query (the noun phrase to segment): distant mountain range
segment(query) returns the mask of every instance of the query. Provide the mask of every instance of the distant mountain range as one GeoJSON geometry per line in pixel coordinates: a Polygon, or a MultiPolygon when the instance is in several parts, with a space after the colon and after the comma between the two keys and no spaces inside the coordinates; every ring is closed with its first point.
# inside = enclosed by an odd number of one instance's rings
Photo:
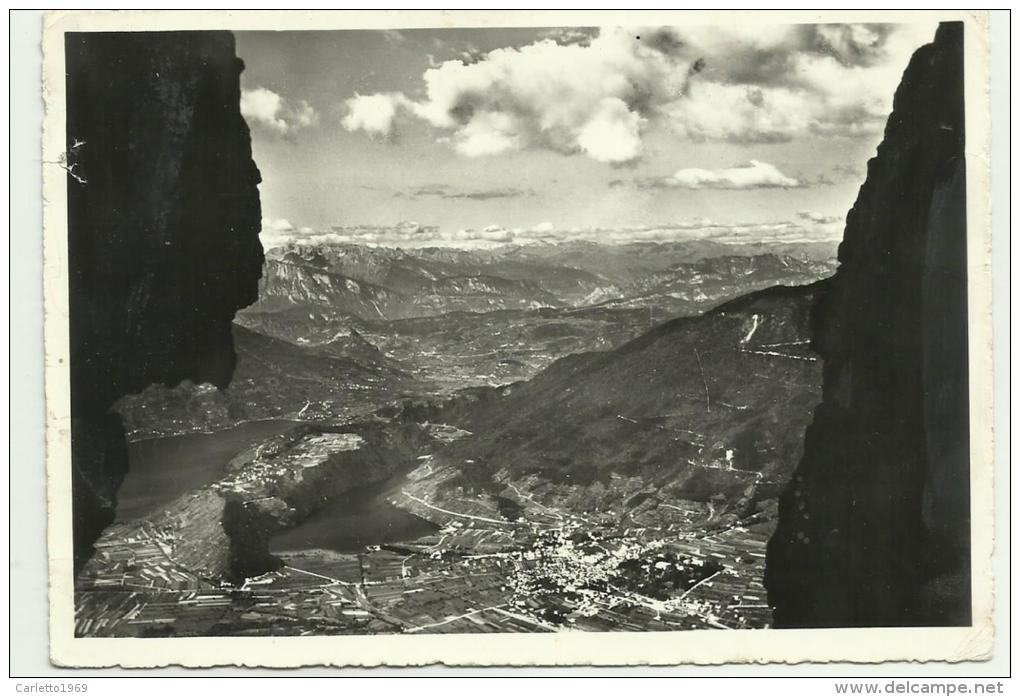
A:
{"type": "Polygon", "coordinates": [[[348,244],[292,245],[271,251],[265,263],[258,302],[236,315],[234,333],[239,365],[230,388],[219,392],[203,386],[150,387],[143,395],[124,398],[118,406],[133,437],[226,427],[244,420],[285,417],[328,422],[366,412],[397,399],[449,396],[464,388],[501,385],[528,380],[559,359],[573,354],[612,350],[673,317],[692,316],[741,295],[775,285],[803,285],[831,274],[835,264],[812,246],[784,247],[784,253],[739,254],[742,248],[710,242],[610,245],[577,242],[477,250],[372,248],[348,244]]]}
{"type": "Polygon", "coordinates": [[[593,306],[607,303],[625,307],[656,307],[672,315],[689,314],[731,297],[777,283],[805,283],[830,275],[835,269],[832,254],[824,255],[820,245],[786,245],[766,253],[752,245],[736,246],[700,241],[686,243],[606,245],[576,242],[553,245],[510,246],[484,250],[370,248],[351,244],[291,245],[270,251],[265,265],[259,302],[245,312],[273,312],[297,306],[311,306],[340,312],[366,320],[399,319],[440,315],[452,312],[480,312],[593,306]]]}
{"type": "Polygon", "coordinates": [[[616,307],[657,307],[673,317],[692,314],[739,295],[776,285],[793,285],[806,284],[830,275],[835,269],[832,262],[772,254],[761,254],[752,256],[727,256],[707,258],[694,262],[678,263],[660,271],[648,273],[625,286],[620,297],[606,299],[603,304],[616,307]]]}
{"type": "Polygon", "coordinates": [[[622,285],[630,284],[647,275],[681,264],[687,264],[723,257],[753,257],[763,255],[772,255],[809,261],[830,263],[835,259],[837,243],[833,242],[770,243],[758,242],[727,243],[711,240],[688,240],[657,243],[649,242],[618,244],[604,244],[588,241],[575,241],[553,244],[538,244],[501,247],[495,252],[507,258],[522,260],[540,260],[546,263],[583,270],[622,285]]]}

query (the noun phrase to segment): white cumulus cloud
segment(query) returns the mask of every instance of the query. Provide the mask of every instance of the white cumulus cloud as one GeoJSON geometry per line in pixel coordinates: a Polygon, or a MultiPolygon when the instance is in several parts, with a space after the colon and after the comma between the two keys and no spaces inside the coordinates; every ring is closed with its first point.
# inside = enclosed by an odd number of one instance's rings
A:
{"type": "MultiPolygon", "coordinates": [[[[641,135],[654,109],[680,90],[686,80],[685,59],[651,42],[635,40],[632,30],[605,29],[588,44],[573,43],[565,45],[549,38],[518,48],[497,48],[470,62],[448,59],[423,73],[424,99],[412,100],[402,95],[381,95],[390,106],[424,122],[443,134],[460,154],[470,157],[493,155],[512,150],[540,148],[566,153],[583,153],[596,160],[616,164],[632,161],[641,154],[641,135]]],[[[353,119],[345,128],[374,132],[353,119]]],[[[348,118],[354,117],[359,104],[348,101],[348,118]]],[[[387,134],[396,124],[392,118],[385,123],[387,134]]]]}
{"type": "Polygon", "coordinates": [[[349,98],[343,127],[375,136],[389,136],[403,118],[421,120],[435,130],[438,138],[466,157],[490,156],[513,150],[540,149],[587,156],[597,161],[615,165],[633,162],[641,156],[644,135],[659,122],[681,137],[696,141],[777,142],[808,135],[849,136],[880,132],[891,106],[893,93],[912,51],[933,37],[934,24],[893,24],[773,25],[731,23],[725,26],[642,29],[604,28],[579,40],[559,40],[556,34],[522,47],[500,48],[434,64],[422,76],[422,97],[414,99],[396,92],[349,98]]]}
{"type": "Polygon", "coordinates": [[[318,122],[318,116],[312,106],[305,101],[291,102],[280,95],[266,88],[242,89],[240,101],[241,113],[249,124],[261,126],[282,135],[290,133],[295,130],[313,125],[318,122]]]}
{"type": "Polygon", "coordinates": [[[510,115],[498,112],[488,111],[478,114],[456,132],[454,139],[454,147],[459,153],[468,157],[495,155],[510,150],[522,149],[522,141],[518,131],[518,122],[510,115]]]}
{"type": "Polygon", "coordinates": [[[614,96],[602,100],[591,117],[578,132],[577,143],[588,156],[597,161],[607,163],[619,163],[632,161],[641,155],[641,129],[646,120],[637,113],[631,112],[626,103],[614,96]]]}
{"type": "Polygon", "coordinates": [[[284,218],[275,219],[263,218],[261,222],[261,228],[260,237],[263,243],[266,248],[276,246],[290,240],[300,231],[288,220],[284,218]]]}
{"type": "Polygon", "coordinates": [[[398,108],[405,100],[400,94],[387,94],[381,93],[372,95],[357,95],[345,101],[347,113],[342,122],[342,126],[349,131],[361,130],[372,136],[385,137],[391,133],[398,108]]]}
{"type": "Polygon", "coordinates": [[[853,24],[755,25],[737,23],[683,31],[688,52],[701,58],[684,98],[668,105],[669,118],[678,133],[692,140],[726,140],[738,142],[781,142],[808,135],[833,136],[853,136],[880,133],[891,108],[893,94],[913,51],[933,38],[934,24],[853,24]]]}
{"type": "Polygon", "coordinates": [[[797,212],[798,217],[813,223],[827,225],[839,223],[843,223],[843,217],[832,215],[828,215],[806,210],[801,210],[797,212]]]}
{"type": "Polygon", "coordinates": [[[280,232],[291,231],[295,229],[294,225],[288,220],[283,218],[279,219],[273,219],[265,218],[261,220],[263,232],[280,232]]]}
{"type": "Polygon", "coordinates": [[[801,186],[801,182],[784,174],[775,166],[758,160],[751,160],[747,164],[734,167],[713,170],[697,168],[680,169],[671,176],[660,180],[660,185],[688,189],[751,189],[774,188],[791,188],[801,186]]]}

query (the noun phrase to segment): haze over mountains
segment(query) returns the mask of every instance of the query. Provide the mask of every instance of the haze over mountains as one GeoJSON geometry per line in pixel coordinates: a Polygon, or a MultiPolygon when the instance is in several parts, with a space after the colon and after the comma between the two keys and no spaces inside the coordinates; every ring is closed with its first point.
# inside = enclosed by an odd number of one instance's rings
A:
{"type": "Polygon", "coordinates": [[[575,353],[611,350],[672,317],[695,315],[735,297],[775,285],[802,285],[830,275],[834,267],[831,244],[728,244],[697,240],[671,243],[599,244],[590,242],[505,246],[482,250],[370,247],[346,243],[285,245],[268,251],[257,302],[236,315],[234,334],[239,364],[232,386],[222,391],[186,384],[172,388],[150,386],[144,394],[124,398],[119,406],[134,437],[222,428],[247,420],[286,417],[327,421],[368,412],[395,400],[452,394],[466,387],[500,385],[529,379],[556,360],[575,353]]]}
{"type": "Polygon", "coordinates": [[[482,312],[498,309],[533,309],[539,307],[592,306],[612,301],[645,306],[661,303],[687,289],[693,303],[715,300],[704,286],[731,282],[762,283],[800,276],[813,277],[831,272],[835,249],[832,243],[762,244],[724,244],[703,239],[672,243],[639,243],[615,245],[580,242],[518,246],[507,245],[487,250],[464,250],[444,248],[407,249],[363,246],[345,243],[306,245],[293,243],[269,250],[258,304],[248,310],[274,309],[291,304],[328,304],[365,319],[393,319],[441,314],[459,310],[482,312]]]}

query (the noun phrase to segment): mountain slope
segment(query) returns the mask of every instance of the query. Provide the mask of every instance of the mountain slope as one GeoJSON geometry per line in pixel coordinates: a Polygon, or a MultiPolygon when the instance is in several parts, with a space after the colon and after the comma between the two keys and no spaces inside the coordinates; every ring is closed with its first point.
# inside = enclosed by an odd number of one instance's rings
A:
{"type": "Polygon", "coordinates": [[[329,309],[360,318],[386,318],[412,316],[414,309],[414,302],[412,298],[391,289],[363,281],[359,282],[341,274],[314,266],[289,260],[267,259],[260,284],[258,302],[251,306],[248,311],[264,311],[285,310],[296,306],[329,309]]]}
{"type": "Polygon", "coordinates": [[[601,304],[611,307],[655,307],[672,316],[691,315],[732,298],[776,285],[793,285],[806,284],[830,276],[836,266],[831,260],[817,261],[778,254],[759,254],[751,256],[728,255],[675,264],[666,269],[649,273],[622,287],[618,298],[612,298],[601,304]]]}
{"type": "Polygon", "coordinates": [[[197,385],[187,382],[172,388],[153,386],[140,393],[122,399],[117,407],[130,434],[135,437],[227,428],[243,421],[273,418],[295,418],[330,421],[373,411],[388,402],[407,395],[418,395],[424,389],[421,382],[406,372],[401,364],[383,355],[377,348],[355,332],[315,346],[301,346],[234,325],[233,336],[238,358],[233,381],[228,388],[218,390],[209,385],[197,385]]]}
{"type": "Polygon", "coordinates": [[[465,278],[494,278],[509,282],[529,283],[543,292],[570,304],[607,285],[605,280],[600,274],[546,261],[539,258],[517,259],[508,257],[504,247],[493,250],[468,250],[441,248],[407,249],[363,246],[349,243],[311,246],[292,244],[272,252],[270,256],[294,263],[309,265],[359,281],[386,287],[400,293],[415,294],[440,288],[444,279],[465,278]]]}
{"type": "Polygon", "coordinates": [[[776,287],[740,298],[699,317],[672,320],[613,351],[582,354],[562,358],[530,381],[452,403],[441,417],[472,434],[458,441],[436,457],[436,470],[460,487],[464,484],[494,491],[524,477],[566,487],[608,486],[614,476],[642,478],[649,492],[666,491],[670,497],[719,502],[727,506],[747,505],[751,499],[774,498],[800,456],[804,431],[819,396],[821,365],[808,347],[810,307],[826,289],[824,282],[802,287],[776,287]]]}
{"type": "Polygon", "coordinates": [[[591,241],[575,241],[553,244],[539,244],[502,248],[501,252],[506,258],[532,263],[539,261],[543,263],[569,267],[594,274],[615,284],[626,285],[639,281],[646,276],[683,264],[694,264],[704,260],[736,256],[749,257],[772,254],[810,261],[826,261],[834,258],[836,242],[797,243],[765,242],[724,243],[716,240],[693,239],[663,242],[641,242],[617,244],[602,244],[591,241]]]}
{"type": "Polygon", "coordinates": [[[562,305],[561,301],[533,282],[483,275],[455,275],[432,278],[421,277],[410,289],[407,283],[394,283],[389,273],[382,280],[394,286],[379,285],[363,280],[357,280],[328,268],[295,260],[291,254],[284,260],[267,259],[260,288],[259,301],[249,309],[255,311],[285,310],[297,306],[336,311],[363,319],[395,319],[438,315],[454,311],[484,312],[505,309],[525,309],[562,305]],[[405,288],[397,291],[393,286],[405,288]]]}
{"type": "Polygon", "coordinates": [[[589,243],[570,243],[479,250],[369,248],[352,244],[292,245],[271,251],[261,291],[259,309],[271,310],[304,304],[341,311],[365,319],[394,319],[438,315],[457,311],[478,312],[546,307],[607,305],[632,308],[653,306],[673,315],[691,314],[728,299],[773,285],[810,283],[833,273],[832,259],[816,259],[792,246],[779,246],[774,253],[751,245],[727,245],[696,240],[675,243],[618,245],[589,243]]]}

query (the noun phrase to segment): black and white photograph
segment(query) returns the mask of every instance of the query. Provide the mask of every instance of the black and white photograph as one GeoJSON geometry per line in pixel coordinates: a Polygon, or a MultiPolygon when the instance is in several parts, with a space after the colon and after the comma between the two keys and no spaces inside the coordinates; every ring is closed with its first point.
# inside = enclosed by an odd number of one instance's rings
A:
{"type": "Polygon", "coordinates": [[[51,584],[53,658],[71,665],[256,663],[649,663],[980,658],[991,643],[991,484],[987,262],[988,209],[987,126],[980,13],[706,14],[493,13],[328,15],[284,13],[193,22],[109,14],[55,16],[48,27],[47,180],[47,318],[51,584]],[[513,647],[577,641],[577,652],[499,653],[494,635],[525,635],[513,647]],[[282,640],[262,654],[216,650],[240,638],[282,640]],[[322,637],[380,649],[377,659],[329,650],[322,637]],[[834,628],[855,630],[853,646],[817,639],[834,628]],[[894,632],[931,628],[931,641],[904,641],[894,632]],[[413,644],[358,643],[399,636],[413,644]]]}

